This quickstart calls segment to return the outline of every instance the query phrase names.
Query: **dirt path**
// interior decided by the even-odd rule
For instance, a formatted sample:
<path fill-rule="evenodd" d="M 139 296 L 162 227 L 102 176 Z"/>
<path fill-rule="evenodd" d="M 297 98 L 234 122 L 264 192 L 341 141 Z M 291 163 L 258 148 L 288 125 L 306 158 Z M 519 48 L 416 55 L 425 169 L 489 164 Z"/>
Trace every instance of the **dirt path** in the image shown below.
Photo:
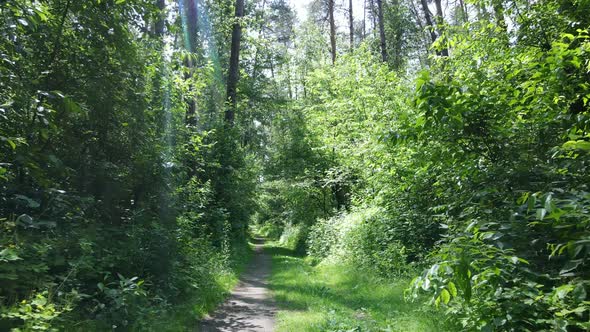
<path fill-rule="evenodd" d="M 252 262 L 242 276 L 238 285 L 232 292 L 230 296 L 210 317 L 206 317 L 200 324 L 200 330 L 205 332 L 210 331 L 257 331 L 272 332 L 274 329 L 274 318 L 276 309 L 268 290 L 267 279 L 270 275 L 271 257 L 263 252 L 263 240 L 257 240 L 255 247 L 255 255 L 252 260 Z"/>

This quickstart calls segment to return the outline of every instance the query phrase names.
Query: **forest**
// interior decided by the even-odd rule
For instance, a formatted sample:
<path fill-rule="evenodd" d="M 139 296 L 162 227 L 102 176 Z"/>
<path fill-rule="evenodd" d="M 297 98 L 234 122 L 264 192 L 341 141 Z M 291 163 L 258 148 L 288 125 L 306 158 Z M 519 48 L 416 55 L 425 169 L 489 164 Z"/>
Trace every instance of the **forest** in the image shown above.
<path fill-rule="evenodd" d="M 273 264 L 268 286 L 278 305 L 276 331 L 590 331 L 590 0 L 0 0 L 0 331 L 195 331 L 199 321 L 226 299 L 253 257 L 252 240 L 262 237 Z"/>

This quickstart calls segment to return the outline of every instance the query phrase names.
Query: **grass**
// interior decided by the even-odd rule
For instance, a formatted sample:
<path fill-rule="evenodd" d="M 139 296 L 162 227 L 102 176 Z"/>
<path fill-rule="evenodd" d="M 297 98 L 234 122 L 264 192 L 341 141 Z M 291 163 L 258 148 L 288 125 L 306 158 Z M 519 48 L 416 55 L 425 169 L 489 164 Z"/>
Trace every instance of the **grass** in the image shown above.
<path fill-rule="evenodd" d="M 374 277 L 369 273 L 347 265 L 327 264 L 312 266 L 309 259 L 296 255 L 290 250 L 268 244 L 267 251 L 273 255 L 272 275 L 270 281 L 270 286 L 280 310 L 277 317 L 277 332 L 290 331 L 396 331 L 402 332 L 423 331 L 441 332 L 450 330 L 445 324 L 441 313 L 420 303 L 405 302 L 403 294 L 409 280 L 384 281 Z"/>

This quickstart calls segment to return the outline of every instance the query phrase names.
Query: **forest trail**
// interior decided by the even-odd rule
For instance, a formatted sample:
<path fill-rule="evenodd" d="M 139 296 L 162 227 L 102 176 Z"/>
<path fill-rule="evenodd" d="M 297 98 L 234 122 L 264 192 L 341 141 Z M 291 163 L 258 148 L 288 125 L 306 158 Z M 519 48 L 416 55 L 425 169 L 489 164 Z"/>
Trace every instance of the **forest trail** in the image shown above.
<path fill-rule="evenodd" d="M 263 252 L 263 246 L 264 240 L 260 239 L 255 239 L 256 243 L 254 247 L 255 253 L 251 263 L 243 274 L 238 285 L 231 293 L 228 299 L 208 317 L 202 320 L 200 324 L 200 330 L 204 332 L 211 331 L 251 331 L 270 332 L 274 330 L 274 318 L 276 311 L 275 304 L 269 293 L 267 281 L 270 275 L 271 269 L 271 256 Z"/>

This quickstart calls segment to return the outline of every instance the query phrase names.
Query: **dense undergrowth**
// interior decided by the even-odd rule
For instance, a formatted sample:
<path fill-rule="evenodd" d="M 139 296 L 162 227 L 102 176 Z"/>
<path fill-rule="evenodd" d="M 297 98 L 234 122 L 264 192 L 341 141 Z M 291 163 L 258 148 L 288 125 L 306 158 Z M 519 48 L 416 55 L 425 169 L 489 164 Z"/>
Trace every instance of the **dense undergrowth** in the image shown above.
<path fill-rule="evenodd" d="M 186 330 L 220 301 L 235 282 L 237 273 L 248 257 L 246 225 L 253 206 L 251 196 L 255 183 L 244 149 L 238 147 L 238 130 L 225 125 L 219 116 L 196 124 L 187 113 L 187 105 L 221 113 L 225 103 L 212 93 L 223 88 L 223 83 L 213 80 L 215 69 L 201 59 L 199 68 L 190 69 L 185 66 L 187 56 L 197 58 L 205 49 L 186 50 L 166 38 L 180 28 L 180 16 L 176 15 L 165 31 L 154 26 L 165 22 L 165 12 L 149 1 L 27 1 L 0 2 L 0 192 L 0 331 L 27 331 L 59 330 L 100 331 Z M 192 102 L 198 93 L 201 99 Z"/>

